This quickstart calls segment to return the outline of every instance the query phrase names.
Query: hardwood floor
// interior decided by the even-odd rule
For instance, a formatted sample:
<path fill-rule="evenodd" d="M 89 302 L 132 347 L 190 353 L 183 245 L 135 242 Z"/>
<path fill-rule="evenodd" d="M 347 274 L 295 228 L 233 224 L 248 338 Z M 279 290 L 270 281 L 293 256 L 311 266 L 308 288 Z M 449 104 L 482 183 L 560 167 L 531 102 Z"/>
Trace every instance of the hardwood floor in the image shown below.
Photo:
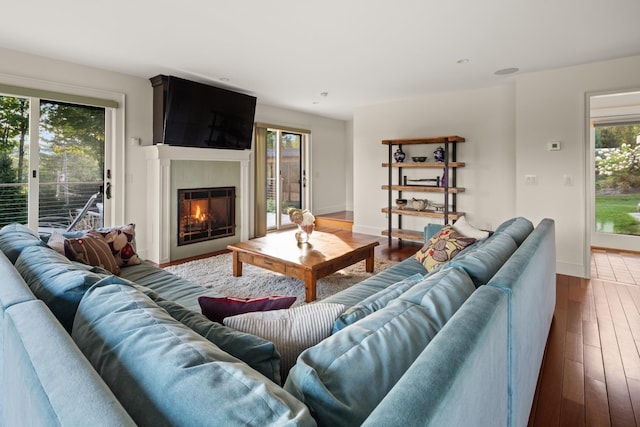
<path fill-rule="evenodd" d="M 557 276 L 557 304 L 529 424 L 529 426 L 640 426 L 640 358 L 638 350 L 640 343 L 640 266 L 640 255 L 636 254 L 593 251 L 590 280 L 561 275 Z"/>

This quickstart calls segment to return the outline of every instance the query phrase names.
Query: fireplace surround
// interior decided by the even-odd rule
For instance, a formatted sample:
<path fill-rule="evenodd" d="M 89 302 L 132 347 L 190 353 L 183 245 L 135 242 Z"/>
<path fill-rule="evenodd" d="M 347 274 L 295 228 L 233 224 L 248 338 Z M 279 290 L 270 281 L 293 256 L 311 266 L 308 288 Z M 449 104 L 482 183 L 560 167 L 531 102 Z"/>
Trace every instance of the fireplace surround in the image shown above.
<path fill-rule="evenodd" d="M 174 261 L 227 248 L 227 244 L 248 240 L 250 225 L 251 194 L 250 177 L 251 150 L 231 150 L 179 147 L 158 144 L 158 145 L 144 147 L 147 164 L 147 201 L 148 205 L 147 232 L 147 249 L 145 259 L 161 265 Z M 212 186 L 236 186 L 236 227 L 234 236 L 206 241 L 191 245 L 177 246 L 177 190 L 181 188 L 202 188 Z M 212 178 L 203 181 L 186 179 L 176 186 L 171 184 L 179 177 L 172 172 L 177 164 L 183 165 L 181 175 L 187 170 L 205 170 L 199 175 L 212 175 Z M 229 179 L 228 172 L 219 172 L 220 166 L 226 164 L 235 166 L 234 179 Z M 226 171 L 230 168 L 222 168 Z"/>

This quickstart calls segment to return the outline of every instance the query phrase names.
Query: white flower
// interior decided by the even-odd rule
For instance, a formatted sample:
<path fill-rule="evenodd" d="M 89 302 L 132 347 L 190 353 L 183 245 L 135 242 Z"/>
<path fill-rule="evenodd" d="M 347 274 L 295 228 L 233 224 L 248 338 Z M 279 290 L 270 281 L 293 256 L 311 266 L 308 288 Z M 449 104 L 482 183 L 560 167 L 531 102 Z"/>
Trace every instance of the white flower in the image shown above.
<path fill-rule="evenodd" d="M 303 213 L 303 219 L 301 225 L 305 225 L 306 226 L 314 224 L 315 218 L 310 212 L 305 210 Z"/>

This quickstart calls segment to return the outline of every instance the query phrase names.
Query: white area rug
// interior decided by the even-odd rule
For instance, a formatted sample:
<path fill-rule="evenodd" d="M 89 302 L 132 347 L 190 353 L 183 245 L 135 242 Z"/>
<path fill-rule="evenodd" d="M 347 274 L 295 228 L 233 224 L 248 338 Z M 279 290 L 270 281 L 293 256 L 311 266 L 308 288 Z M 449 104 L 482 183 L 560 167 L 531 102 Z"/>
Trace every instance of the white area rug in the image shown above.
<path fill-rule="evenodd" d="M 305 290 L 303 281 L 243 263 L 243 275 L 239 277 L 232 277 L 232 256 L 230 252 L 220 255 L 164 268 L 169 272 L 198 284 L 214 290 L 222 295 L 238 297 L 255 297 L 271 295 L 295 295 L 297 300 L 294 306 L 304 304 L 305 300 Z M 364 260 L 319 280 L 317 284 L 317 300 L 323 299 L 367 278 L 395 264 L 397 262 L 375 258 L 374 273 L 366 273 Z"/>

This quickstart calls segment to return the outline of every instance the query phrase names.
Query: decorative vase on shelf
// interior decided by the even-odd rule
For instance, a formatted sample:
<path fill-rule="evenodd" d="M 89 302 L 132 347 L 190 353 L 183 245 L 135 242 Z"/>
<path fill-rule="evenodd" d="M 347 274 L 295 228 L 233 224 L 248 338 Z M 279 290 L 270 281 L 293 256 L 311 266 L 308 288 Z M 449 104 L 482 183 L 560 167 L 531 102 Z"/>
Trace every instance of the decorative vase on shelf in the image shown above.
<path fill-rule="evenodd" d="M 445 153 L 443 147 L 438 147 L 434 152 L 434 158 L 436 162 L 444 162 Z"/>
<path fill-rule="evenodd" d="M 406 156 L 407 155 L 403 152 L 401 147 L 398 147 L 393 156 L 396 162 L 400 163 L 403 162 Z"/>
<path fill-rule="evenodd" d="M 314 229 L 314 224 L 308 225 L 303 225 L 299 224 L 298 229 L 295 234 L 296 239 L 298 243 L 307 243 L 309 240 L 309 238 L 312 233 Z"/>

